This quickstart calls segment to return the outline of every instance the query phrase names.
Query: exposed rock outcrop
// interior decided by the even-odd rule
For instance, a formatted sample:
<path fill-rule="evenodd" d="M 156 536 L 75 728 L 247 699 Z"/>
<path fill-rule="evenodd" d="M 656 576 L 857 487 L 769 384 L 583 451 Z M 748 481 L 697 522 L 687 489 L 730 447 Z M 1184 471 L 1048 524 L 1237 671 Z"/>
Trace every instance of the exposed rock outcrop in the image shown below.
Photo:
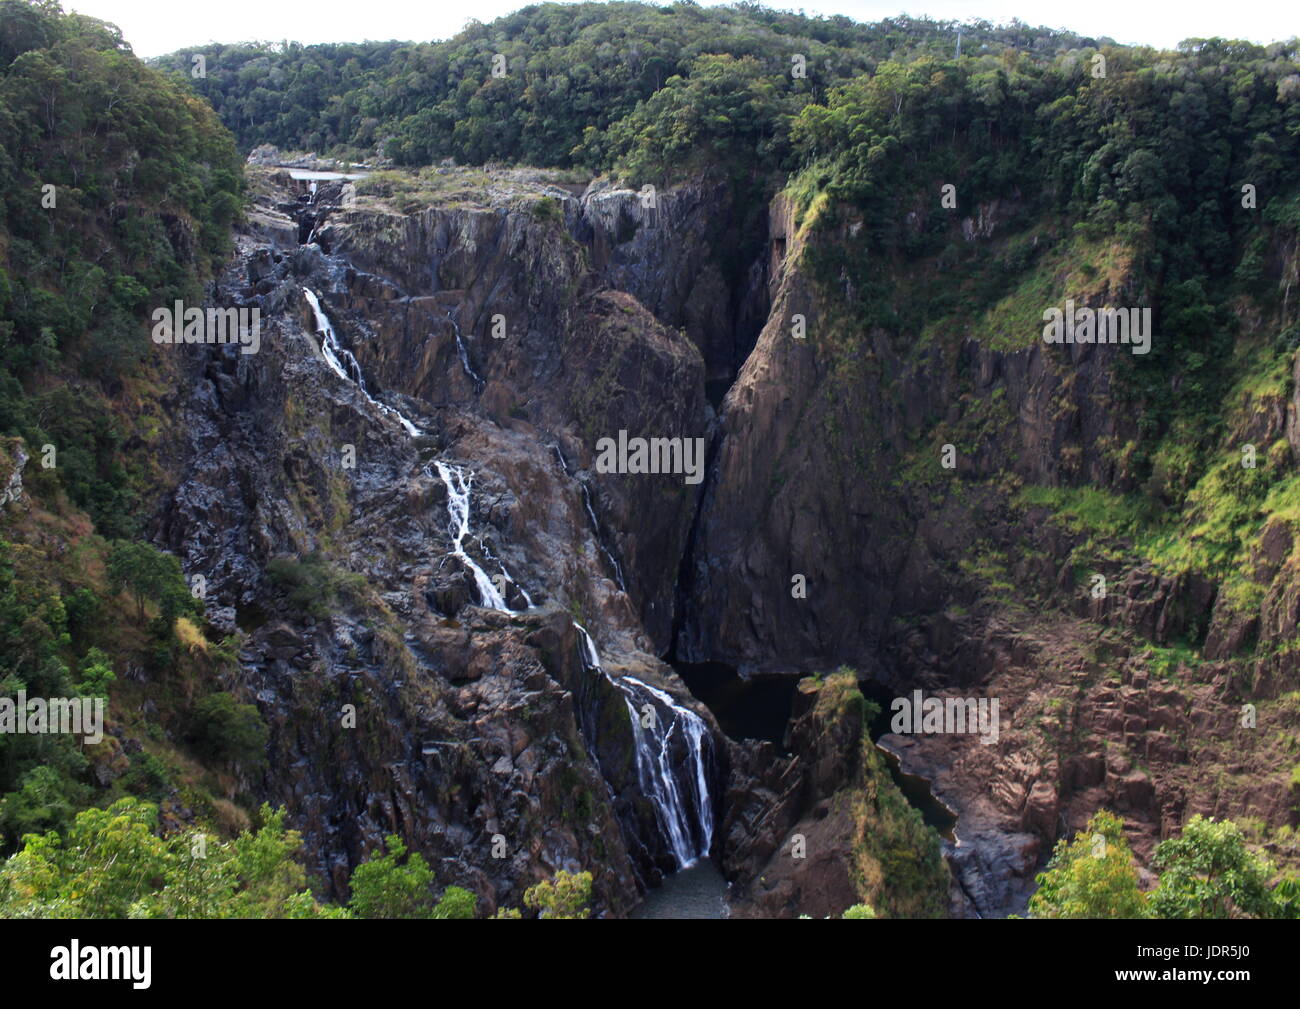
<path fill-rule="evenodd" d="M 13 437 L 0 444 L 0 508 L 19 501 L 23 493 L 22 473 L 29 458 L 21 440 Z"/>
<path fill-rule="evenodd" d="M 947 912 L 949 876 L 940 853 L 940 839 L 898 793 L 868 736 L 864 719 L 866 704 L 851 674 L 840 672 L 821 682 L 810 678 L 800 682 L 789 732 L 790 757 L 779 757 L 768 743 L 758 749 L 738 747 L 726 807 L 722 855 L 724 869 L 739 879 L 732 897 L 733 913 L 739 917 L 837 917 L 851 905 L 864 902 L 890 917 L 941 916 Z M 899 872 L 898 852 L 908 851 L 909 869 Z"/>
<path fill-rule="evenodd" d="M 497 243 L 545 244 L 532 217 L 448 213 L 428 218 L 429 234 L 451 236 L 448 260 L 474 279 L 450 298 L 436 281 L 413 293 L 316 246 L 286 250 L 255 224 L 221 289 L 224 298 L 259 306 L 263 316 L 261 353 L 246 356 L 216 348 L 194 363 L 186 470 L 158 519 L 157 536 L 207 581 L 210 618 L 227 630 L 244 629 L 239 672 L 227 686 L 257 703 L 272 730 L 270 769 L 249 787 L 287 806 L 317 869 L 338 896 L 350 868 L 389 831 L 429 857 L 441 880 L 477 890 L 485 908 L 521 901 L 523 888 L 558 869 L 595 868 L 597 909 L 619 914 L 661 873 L 674 868 L 635 773 L 626 702 L 608 683 L 585 668 L 572 614 L 595 633 L 612 676 L 632 673 L 713 720 L 652 653 L 636 607 L 613 579 L 578 484 L 554 454 L 589 467 L 591 447 L 582 422 L 686 432 L 706 419 L 697 349 L 625 295 L 595 290 L 575 305 L 552 298 L 545 262 L 493 251 Z M 647 497 L 630 475 L 591 480 L 609 528 L 628 529 L 616 547 L 652 611 L 663 601 L 662 638 L 669 627 L 672 574 L 661 573 L 663 557 L 680 554 L 694 505 L 692 487 L 670 475 L 638 478 L 662 486 Z M 457 335 L 438 305 L 469 312 L 476 301 L 523 320 L 525 304 L 563 306 L 562 317 L 538 316 L 496 355 L 477 360 L 488 379 L 480 397 L 455 351 Z M 452 554 L 446 487 L 430 466 L 434 455 L 472 474 L 469 552 L 484 569 L 499 574 L 512 614 L 482 608 L 471 570 Z M 302 288 L 318 291 L 338 335 L 356 352 L 371 392 L 330 372 Z M 268 571 L 312 558 L 319 600 L 293 603 Z M 548 378 L 572 394 L 537 402 L 535 423 L 493 409 L 517 394 L 524 403 Z M 336 248 L 361 258 L 356 219 L 332 225 Z M 411 438 L 393 412 L 401 410 L 424 431 Z M 581 262 L 571 257 L 558 265 L 581 279 Z M 502 292 L 518 282 L 519 302 Z M 471 266 L 468 245 L 485 258 Z"/>

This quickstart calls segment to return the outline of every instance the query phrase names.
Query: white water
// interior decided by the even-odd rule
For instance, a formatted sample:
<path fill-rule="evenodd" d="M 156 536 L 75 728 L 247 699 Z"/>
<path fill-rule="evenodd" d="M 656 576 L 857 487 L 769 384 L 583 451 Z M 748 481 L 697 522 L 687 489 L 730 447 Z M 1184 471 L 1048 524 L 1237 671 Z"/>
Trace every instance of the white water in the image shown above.
<path fill-rule="evenodd" d="M 531 609 L 534 605 L 530 595 L 524 587 L 512 577 L 502 561 L 493 554 L 489 544 L 480 540 L 480 545 L 486 558 L 495 562 L 501 568 L 501 575 L 507 583 L 514 585 L 523 598 L 527 608 Z"/>
<path fill-rule="evenodd" d="M 584 503 L 597 544 L 609 563 L 614 573 L 616 582 L 621 590 L 626 592 L 626 587 L 620 565 L 603 541 L 599 524 L 592 505 L 589 489 L 585 483 L 573 476 L 563 457 L 558 445 L 552 444 L 552 449 L 556 456 L 563 473 L 577 482 L 581 490 Z"/>
<path fill-rule="evenodd" d="M 494 609 L 509 612 L 509 608 L 503 595 L 483 569 L 464 549 L 464 542 L 470 531 L 470 496 L 473 474 L 439 461 L 434 461 L 448 494 L 449 533 L 453 541 L 452 554 L 468 567 L 473 575 L 482 605 Z M 328 365 L 343 380 L 352 381 L 369 401 L 387 415 L 394 417 L 411 437 L 415 437 L 423 433 L 404 414 L 377 400 L 368 390 L 359 364 L 349 350 L 341 344 L 316 295 L 305 287 L 303 293 L 314 313 L 317 327 L 322 335 L 322 353 Z M 501 564 L 504 578 L 518 588 L 528 606 L 532 606 L 531 598 Z M 432 480 L 432 474 L 426 466 L 425 472 Z"/>
<path fill-rule="evenodd" d="M 585 629 L 575 622 L 584 644 L 585 658 L 589 668 L 598 671 L 623 694 L 632 725 L 639 782 L 643 792 L 651 799 L 679 869 L 695 865 L 711 849 L 714 825 L 703 743 L 708 728 L 698 714 L 676 703 L 670 695 L 633 677 L 612 678 L 603 668 L 594 641 Z M 472 572 L 482 605 L 510 613 L 504 596 L 480 565 L 463 548 L 469 532 L 473 473 L 437 460 L 433 461 L 448 492 L 449 533 L 453 546 L 452 553 Z M 370 403 L 396 419 L 412 438 L 422 433 L 404 414 L 376 400 L 367 389 L 362 370 L 354 355 L 341 344 L 315 293 L 304 287 L 303 293 L 313 311 L 322 340 L 322 355 L 331 369 L 344 381 L 353 381 Z M 681 726 L 695 790 L 688 779 L 680 782 L 672 761 L 670 741 Z M 596 537 L 623 587 L 622 570 L 600 539 L 598 525 L 585 484 L 579 482 Z M 650 704 L 655 716 L 649 729 L 642 726 L 640 709 L 655 699 L 671 714 L 666 729 L 658 707 Z M 463 367 L 474 382 L 481 382 L 469 364 L 458 326 L 452 319 Z M 687 808 L 693 799 L 701 836 L 698 844 Z M 518 588 L 529 607 L 533 601 L 499 561 L 504 578 Z M 561 452 L 554 446 L 563 471 L 568 474 Z M 433 478 L 427 466 L 424 473 Z"/>
<path fill-rule="evenodd" d="M 472 473 L 468 476 L 459 468 L 435 460 L 434 464 L 448 492 L 449 533 L 453 540 L 452 555 L 456 557 L 470 569 L 474 577 L 482 605 L 498 610 L 509 612 L 509 608 L 504 598 L 487 574 L 463 549 L 464 538 L 469 534 L 470 498 L 473 477 Z"/>
<path fill-rule="evenodd" d="M 534 604 L 525 588 L 514 579 L 509 573 L 504 564 L 499 561 L 498 562 L 507 581 L 516 586 L 523 598 L 527 607 L 531 609 Z"/>
<path fill-rule="evenodd" d="M 484 384 L 482 379 L 473 369 L 470 364 L 466 347 L 463 341 L 459 325 L 449 312 L 447 317 L 453 326 L 460 361 L 465 372 L 478 387 Z"/>
<path fill-rule="evenodd" d="M 669 742 L 673 734 L 681 725 L 689 755 L 688 763 L 695 776 L 695 795 L 701 797 L 697 812 L 705 844 L 703 849 L 681 867 L 688 867 L 702 854 L 707 853 L 713 834 L 713 811 L 709 796 L 703 741 L 708 731 L 702 719 L 689 709 L 677 704 L 670 695 L 630 676 L 624 676 L 623 680 L 648 693 L 669 707 L 677 717 L 666 733 L 656 741 L 658 745 L 657 757 L 661 771 L 653 784 L 666 782 L 664 803 L 674 810 L 673 818 L 687 830 L 683 840 L 689 846 L 690 833 L 682 793 L 670 761 Z M 656 732 L 660 720 L 655 717 L 651 730 L 644 729 L 629 699 L 628 706 L 633 716 L 633 730 L 635 735 Z M 638 738 L 638 749 L 642 749 L 642 740 Z M 643 779 L 642 788 L 647 788 L 647 782 Z M 655 749 L 647 743 L 645 749 Z"/>
<path fill-rule="evenodd" d="M 317 329 L 322 335 L 322 354 L 333 371 L 342 379 L 353 381 L 369 401 L 387 415 L 395 417 L 412 438 L 421 433 L 417 427 L 399 411 L 377 400 L 368 390 L 361 367 L 353 354 L 339 341 L 330 321 L 324 312 L 316 295 L 309 289 L 303 287 L 303 293 L 314 313 Z M 348 368 L 345 372 L 344 362 Z"/>
<path fill-rule="evenodd" d="M 623 694 L 632 726 L 639 783 L 643 791 L 653 802 L 666 839 L 680 869 L 688 868 L 708 853 L 712 843 L 714 824 L 703 744 L 708 731 L 704 721 L 690 709 L 678 704 L 670 695 L 631 676 L 613 677 L 603 668 L 595 644 L 589 633 L 575 621 L 574 626 L 581 635 L 588 668 L 599 672 Z M 694 790 L 690 789 L 691 782 L 679 780 L 679 772 L 672 764 L 671 741 L 678 731 L 682 731 L 687 747 L 689 771 L 694 779 Z M 642 722 L 642 709 L 649 703 L 655 715 L 647 729 Z M 697 842 L 689 813 L 692 802 L 702 838 Z M 672 716 L 666 720 L 650 699 L 657 700 Z"/>

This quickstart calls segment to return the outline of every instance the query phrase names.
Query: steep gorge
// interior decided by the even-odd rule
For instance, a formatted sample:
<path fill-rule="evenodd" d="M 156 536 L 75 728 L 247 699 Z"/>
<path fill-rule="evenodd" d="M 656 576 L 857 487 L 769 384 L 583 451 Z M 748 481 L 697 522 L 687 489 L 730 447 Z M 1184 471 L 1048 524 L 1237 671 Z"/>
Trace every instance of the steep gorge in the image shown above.
<path fill-rule="evenodd" d="M 327 183 L 311 208 L 314 245 L 300 245 L 304 185 L 270 175 L 222 297 L 255 300 L 274 322 L 268 350 L 252 361 L 215 355 L 195 381 L 190 468 L 164 518 L 163 538 L 208 579 L 218 620 L 248 628 L 239 685 L 268 712 L 276 755 L 264 790 L 289 806 L 334 885 L 382 833 L 395 830 L 432 856 L 441 876 L 505 904 L 549 870 L 597 867 L 598 907 L 618 914 L 680 862 L 635 760 L 633 709 L 594 669 L 573 620 L 592 630 L 605 669 L 663 690 L 708 725 L 716 857 L 733 883 L 736 913 L 836 913 L 868 892 L 900 913 L 935 913 L 933 876 L 887 884 L 862 838 L 902 822 L 842 805 L 858 794 L 895 793 L 876 756 L 855 771 L 860 728 L 830 732 L 824 704 L 796 703 L 788 757 L 768 743 L 730 741 L 663 660 L 730 663 L 744 674 L 797 677 L 847 663 L 882 686 L 999 695 L 1008 716 L 998 745 L 940 737 L 899 738 L 905 770 L 923 773 L 960 817 L 959 844 L 945 847 L 955 878 L 946 911 L 989 916 L 1020 910 L 1049 844 L 1105 803 L 1128 813 L 1139 853 L 1187 814 L 1184 734 L 1193 726 L 1214 742 L 1230 739 L 1235 697 L 1220 688 L 1147 691 L 1147 663 L 1133 638 L 1095 643 L 1087 619 L 1172 637 L 1210 605 L 1187 580 L 1155 588 L 1157 612 L 1140 597 L 1162 583 L 1131 579 L 1100 608 L 1070 603 L 1070 537 L 1007 498 L 1016 486 L 1077 480 L 1123 486 L 1106 446 L 1135 436 L 1133 420 L 1107 398 L 1120 348 L 1078 347 L 1066 362 L 1036 342 L 996 350 L 971 338 L 906 347 L 868 330 L 862 347 L 842 339 L 852 323 L 808 259 L 852 232 L 815 233 L 789 197 L 774 199 L 766 224 L 731 242 L 757 251 L 747 268 L 720 273 L 713 252 L 738 221 L 727 187 L 700 180 L 658 194 L 653 210 L 634 192 L 597 184 L 577 194 L 530 172 L 466 173 L 452 168 L 425 210 Z M 702 487 L 675 478 L 596 473 L 594 443 L 616 432 L 708 440 L 711 464 Z M 470 545 L 487 571 L 509 571 L 500 588 L 513 612 L 483 611 L 471 571 L 448 557 L 445 485 L 428 477 L 433 456 L 473 472 Z M 321 552 L 338 574 L 330 619 L 293 614 L 263 573 L 273 557 Z M 314 290 L 378 399 L 410 416 L 423 434 L 414 440 L 323 366 L 303 288 Z M 1078 614 L 1050 620 L 988 601 L 987 572 L 970 567 L 972 543 L 1012 559 L 1015 579 Z M 1208 811 L 1237 813 L 1252 801 L 1233 789 L 1215 793 Z M 990 208 L 966 240 L 997 241 L 998 208 Z M 817 858 L 799 865 L 787 851 L 792 835 L 813 839 Z M 936 466 L 944 439 L 961 444 L 954 474 Z M 343 703 L 356 703 L 362 731 L 337 728 Z M 1130 752 L 1130 717 L 1155 728 Z M 707 385 L 731 385 L 716 412 Z M 808 337 L 792 337 L 793 315 L 805 316 Z M 797 574 L 807 578 L 806 599 L 790 590 Z M 514 854 L 491 857 L 498 834 Z M 767 319 L 748 353 L 749 326 Z M 939 843 L 913 836 L 918 853 Z"/>
<path fill-rule="evenodd" d="M 0 296 L 0 693 L 105 699 L 103 739 L 0 734 L 0 840 L 19 855 L 0 865 L 0 910 L 13 915 L 335 914 L 390 832 L 430 860 L 455 916 L 490 915 L 560 869 L 593 871 L 597 914 L 649 913 L 640 898 L 696 859 L 710 860 L 674 881 L 737 916 L 835 915 L 861 901 L 886 917 L 1021 913 L 1050 847 L 1108 808 L 1128 888 L 1152 883 L 1153 849 L 1198 813 L 1217 818 L 1285 872 L 1299 867 L 1300 397 L 1297 390 L 1300 78 L 1296 44 L 1193 40 L 1165 52 L 1040 29 L 896 19 L 869 26 L 742 7 L 538 4 L 438 44 L 237 45 L 180 53 L 143 66 L 115 27 L 27 0 L 2 0 Z M 188 830 L 218 834 L 223 866 L 236 845 L 280 845 L 288 893 L 216 894 L 189 906 L 183 858 L 140 871 L 107 901 L 77 874 L 111 808 L 132 819 L 144 859 L 185 849 Z M 1149 349 L 1042 341 L 1047 305 L 1145 313 Z M 1000 710 L 991 733 L 892 727 L 884 706 L 917 693 Z M 228 345 L 178 321 L 205 298 L 208 306 L 261 312 L 258 347 Z M 685 473 L 626 467 L 626 437 L 695 459 Z M 325 151 L 338 162 L 258 147 L 242 167 L 231 135 Z M 339 168 L 360 157 L 380 171 L 298 177 L 266 167 Z M 1262 913 L 1293 914 L 1293 880 Z M 160 304 L 178 339 L 148 338 Z M 43 858 L 63 843 L 67 872 Z"/>

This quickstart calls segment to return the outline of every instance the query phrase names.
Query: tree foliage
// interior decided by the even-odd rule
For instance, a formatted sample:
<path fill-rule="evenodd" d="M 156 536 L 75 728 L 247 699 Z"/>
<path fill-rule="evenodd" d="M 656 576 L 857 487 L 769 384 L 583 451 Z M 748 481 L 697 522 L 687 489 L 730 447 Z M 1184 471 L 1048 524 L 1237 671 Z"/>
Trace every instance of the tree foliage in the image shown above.
<path fill-rule="evenodd" d="M 138 541 L 148 493 L 157 493 L 157 464 L 148 442 L 162 429 L 152 394 L 176 359 L 159 359 L 149 336 L 150 307 L 202 296 L 203 284 L 230 248 L 230 230 L 240 210 L 242 171 L 233 139 L 212 110 L 189 89 L 137 60 L 115 27 L 77 13 L 64 14 L 52 0 L 0 0 L 0 466 L 6 467 L 21 444 L 33 460 L 22 475 L 27 493 L 45 508 L 80 526 L 79 508 L 94 522 L 94 533 L 119 542 L 107 554 L 97 536 L 87 536 L 67 555 L 8 534 L 0 546 L 0 696 L 109 696 L 119 671 L 133 664 L 155 673 L 175 666 L 174 617 L 197 613 L 176 559 Z M 71 830 L 76 813 L 93 801 L 109 803 L 129 786 L 156 792 L 165 780 L 162 765 L 149 753 L 132 754 L 123 782 L 105 790 L 79 740 L 60 734 L 0 735 L 0 849 L 10 851 L 24 833 Z M 160 618 L 140 636 L 112 598 L 118 590 L 131 594 L 138 624 L 154 606 Z M 99 753 L 107 764 L 119 764 L 114 737 Z"/>
<path fill-rule="evenodd" d="M 113 592 L 129 591 L 136 604 L 138 620 L 144 624 L 146 604 L 152 602 L 158 606 L 160 618 L 168 626 L 181 614 L 194 612 L 199 607 L 188 588 L 178 559 L 144 542 L 123 541 L 114 545 L 107 562 L 109 585 Z"/>
<path fill-rule="evenodd" d="M 341 917 L 341 911 L 319 904 L 306 887 L 304 870 L 293 858 L 302 846 L 298 832 L 284 829 L 284 813 L 262 806 L 262 827 L 224 842 L 194 829 L 160 837 L 155 805 L 126 797 L 106 809 L 91 808 L 80 813 L 65 837 L 56 832 L 27 835 L 23 848 L 0 866 L 0 917 L 27 918 L 200 918 Z"/>
<path fill-rule="evenodd" d="M 434 905 L 432 889 L 434 875 L 420 853 L 407 854 L 407 848 L 399 836 L 391 834 L 385 838 L 385 853 L 373 855 L 354 870 L 350 883 L 351 891 L 349 906 L 358 917 L 405 919 L 431 917 Z"/>
<path fill-rule="evenodd" d="M 53 474 L 108 535 L 125 536 L 136 532 L 135 496 L 121 450 L 126 435 L 104 404 L 152 347 L 148 333 L 148 307 L 199 294 L 201 279 L 228 250 L 230 227 L 238 214 L 242 179 L 234 142 L 210 108 L 184 87 L 137 61 L 115 27 L 78 14 L 62 15 L 56 3 L 0 0 L 0 243 L 0 434 L 21 434 L 31 446 L 54 444 L 60 457 Z"/>
<path fill-rule="evenodd" d="M 357 917 L 397 919 L 471 919 L 475 917 L 478 895 L 461 887 L 448 886 L 436 903 L 432 892 L 434 874 L 420 853 L 409 853 L 405 844 L 397 834 L 386 836 L 384 853 L 375 853 L 354 870 L 350 883 L 351 895 L 348 906 Z"/>
<path fill-rule="evenodd" d="M 208 45 L 172 54 L 155 62 L 180 74 L 213 105 L 245 150 L 266 142 L 287 149 L 346 152 L 365 157 L 376 149 L 399 164 L 427 164 L 449 157 L 468 164 L 499 161 L 558 167 L 607 168 L 619 155 L 654 160 L 656 140 L 666 135 L 675 157 L 718 139 L 738 157 L 744 140 L 751 143 L 746 157 L 770 165 L 783 151 L 783 117 L 807 101 L 823 97 L 830 85 L 870 70 L 893 54 L 952 50 L 956 23 L 901 17 L 867 25 L 842 17 L 811 17 L 748 3 L 704 8 L 686 1 L 665 5 L 616 3 L 533 4 L 487 24 L 475 22 L 449 41 L 426 43 Z M 1021 47 L 1043 54 L 1096 42 L 1063 32 L 980 22 L 965 26 L 967 51 Z M 195 54 L 206 57 L 206 77 L 195 79 L 189 74 Z M 497 56 L 505 58 L 505 76 L 492 74 Z M 804 76 L 792 75 L 795 55 L 803 59 Z"/>
<path fill-rule="evenodd" d="M 215 762 L 232 764 L 248 769 L 260 768 L 265 762 L 264 750 L 270 733 L 255 705 L 239 703 L 229 692 L 218 692 L 201 699 L 196 705 L 190 721 L 188 735 L 196 751 L 204 758 Z"/>
<path fill-rule="evenodd" d="M 1139 889 L 1135 866 L 1118 817 L 1102 809 L 1071 841 L 1059 841 L 1045 872 L 1037 877 L 1038 889 L 1028 904 L 1031 918 L 1133 918 L 1140 917 L 1217 919 L 1235 917 L 1286 918 L 1300 917 L 1300 889 L 1294 877 L 1284 877 L 1270 887 L 1275 870 L 1267 859 L 1249 852 L 1242 831 L 1235 823 L 1192 816 L 1178 837 L 1166 839 L 1157 846 L 1152 866 L 1161 871 L 1157 887 L 1148 894 Z"/>
<path fill-rule="evenodd" d="M 1155 852 L 1154 865 L 1162 871 L 1159 885 L 1150 897 L 1157 917 L 1174 918 L 1286 917 L 1288 889 L 1275 894 L 1268 884 L 1274 870 L 1268 861 L 1249 852 L 1240 828 L 1231 821 L 1217 821 L 1196 815 L 1186 823 L 1180 836 L 1162 841 Z"/>
<path fill-rule="evenodd" d="M 1142 918 L 1148 916 L 1146 898 L 1139 888 L 1136 867 L 1119 818 L 1104 810 L 1095 814 L 1086 827 L 1070 841 L 1058 841 L 1045 872 L 1037 877 L 1038 889 L 1030 900 L 1029 913 L 1034 918 Z"/>
<path fill-rule="evenodd" d="M 590 872 L 571 873 L 561 869 L 552 879 L 539 882 L 525 891 L 524 898 L 525 905 L 537 911 L 540 918 L 573 919 L 590 918 L 590 907 L 592 876 Z"/>
<path fill-rule="evenodd" d="M 957 283 L 926 287 L 926 296 L 892 282 L 879 263 L 900 255 L 948 268 L 967 262 L 953 240 L 953 219 L 978 218 L 982 208 L 1002 206 L 1001 230 L 1060 222 L 1073 238 L 1132 249 L 1129 285 L 1135 303 L 1151 306 L 1157 339 L 1138 367 L 1115 370 L 1118 395 L 1142 403 L 1142 430 L 1159 437 L 1181 420 L 1198 433 L 1201 447 L 1211 444 L 1222 423 L 1216 411 L 1233 377 L 1234 300 L 1248 294 L 1268 303 L 1282 292 L 1272 290 L 1260 264 L 1276 241 L 1288 241 L 1290 211 L 1300 194 L 1300 97 L 1297 40 L 1261 45 L 1212 39 L 1187 41 L 1175 52 L 1108 46 L 1070 50 L 1047 59 L 1012 49 L 960 58 L 932 54 L 886 60 L 869 73 L 832 87 L 826 101 L 809 104 L 793 119 L 790 142 L 800 161 L 796 186 L 806 208 L 818 195 L 831 198 L 821 222 L 831 236 L 854 220 L 853 239 L 830 240 L 814 253 L 819 280 L 863 322 L 909 338 L 939 318 L 977 315 L 1008 295 L 1008 276 L 1027 278 L 1044 247 L 1036 240 L 1017 260 L 1000 264 L 983 287 L 974 267 Z M 930 212 L 947 184 L 954 186 L 955 212 Z M 1135 467 L 1146 466 L 1158 437 L 1136 448 Z M 1246 184 L 1257 201 L 1258 212 L 1243 211 Z M 1093 76 L 1097 58 L 1106 60 L 1104 76 Z"/>

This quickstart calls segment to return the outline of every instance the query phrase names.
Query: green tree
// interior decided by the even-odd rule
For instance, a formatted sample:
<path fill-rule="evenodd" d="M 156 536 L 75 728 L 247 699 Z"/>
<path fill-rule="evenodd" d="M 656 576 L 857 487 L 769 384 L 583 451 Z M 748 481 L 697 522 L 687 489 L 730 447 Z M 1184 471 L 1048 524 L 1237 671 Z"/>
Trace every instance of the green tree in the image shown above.
<path fill-rule="evenodd" d="M 90 647 L 81 663 L 81 673 L 77 688 L 83 696 L 107 697 L 109 685 L 116 680 L 109 655 L 97 647 Z"/>
<path fill-rule="evenodd" d="M 386 851 L 382 854 L 376 853 L 356 867 L 351 878 L 349 907 L 358 917 L 397 919 L 429 918 L 434 916 L 434 902 L 431 888 L 435 876 L 419 852 L 407 854 L 407 847 L 398 835 L 390 834 L 385 839 Z"/>
<path fill-rule="evenodd" d="M 203 757 L 255 769 L 265 761 L 264 751 L 270 733 L 255 705 L 238 703 L 232 694 L 220 692 L 202 699 L 197 703 L 190 721 L 188 735 L 196 750 Z"/>
<path fill-rule="evenodd" d="M 1277 917 L 1288 919 L 1300 919 L 1300 876 L 1292 875 L 1286 875 L 1274 886 L 1273 893 L 1277 911 Z"/>
<path fill-rule="evenodd" d="M 33 918 L 208 918 L 347 917 L 344 910 L 319 904 L 305 886 L 305 870 L 295 859 L 302 846 L 301 835 L 284 827 L 285 813 L 264 805 L 260 811 L 261 827 L 226 842 L 193 830 L 162 837 L 158 832 L 157 806 L 134 798 L 123 798 L 107 809 L 84 809 L 64 838 L 56 832 L 27 835 L 23 848 L 0 865 L 0 917 Z"/>
<path fill-rule="evenodd" d="M 1046 869 L 1037 878 L 1038 889 L 1029 902 L 1029 915 L 1034 918 L 1140 918 L 1148 916 L 1146 897 L 1139 888 L 1133 856 L 1123 833 L 1123 821 L 1102 809 L 1096 813 L 1084 829 L 1072 841 L 1059 840 Z"/>
<path fill-rule="evenodd" d="M 1282 917 L 1283 909 L 1267 884 L 1274 870 L 1267 859 L 1253 855 L 1248 851 L 1240 828 L 1230 820 L 1217 821 L 1196 815 L 1185 824 L 1181 836 L 1164 840 L 1156 848 L 1154 866 L 1162 871 L 1158 888 L 1151 894 L 1151 902 L 1157 916 L 1163 918 L 1185 918 Z"/>
<path fill-rule="evenodd" d="M 75 814 L 91 800 L 91 789 L 79 779 L 87 763 L 80 754 L 60 748 L 50 755 L 51 762 L 30 767 L 17 779 L 16 788 L 0 797 L 0 828 L 6 837 L 16 840 L 29 833 L 63 829 L 72 822 Z"/>
<path fill-rule="evenodd" d="M 168 856 L 166 843 L 157 835 L 157 807 L 125 797 L 106 809 L 91 808 L 80 813 L 65 839 L 56 832 L 26 835 L 23 849 L 9 859 L 0 872 L 0 912 L 6 917 L 74 918 L 126 918 L 134 902 L 165 883 Z"/>
<path fill-rule="evenodd" d="M 573 874 L 561 869 L 552 879 L 539 882 L 525 891 L 524 901 L 527 906 L 538 911 L 541 918 L 573 919 L 590 918 L 592 874 L 588 871 Z"/>
<path fill-rule="evenodd" d="M 475 917 L 478 896 L 471 891 L 457 886 L 448 886 L 442 895 L 432 913 L 431 917 L 437 919 L 471 919 Z"/>
<path fill-rule="evenodd" d="M 145 623 L 145 604 L 152 601 L 159 606 L 160 614 L 169 625 L 178 614 L 193 611 L 194 605 L 177 558 L 143 542 L 120 541 L 114 545 L 107 562 L 107 571 L 111 589 L 115 592 L 129 591 L 136 603 L 139 623 Z"/>

